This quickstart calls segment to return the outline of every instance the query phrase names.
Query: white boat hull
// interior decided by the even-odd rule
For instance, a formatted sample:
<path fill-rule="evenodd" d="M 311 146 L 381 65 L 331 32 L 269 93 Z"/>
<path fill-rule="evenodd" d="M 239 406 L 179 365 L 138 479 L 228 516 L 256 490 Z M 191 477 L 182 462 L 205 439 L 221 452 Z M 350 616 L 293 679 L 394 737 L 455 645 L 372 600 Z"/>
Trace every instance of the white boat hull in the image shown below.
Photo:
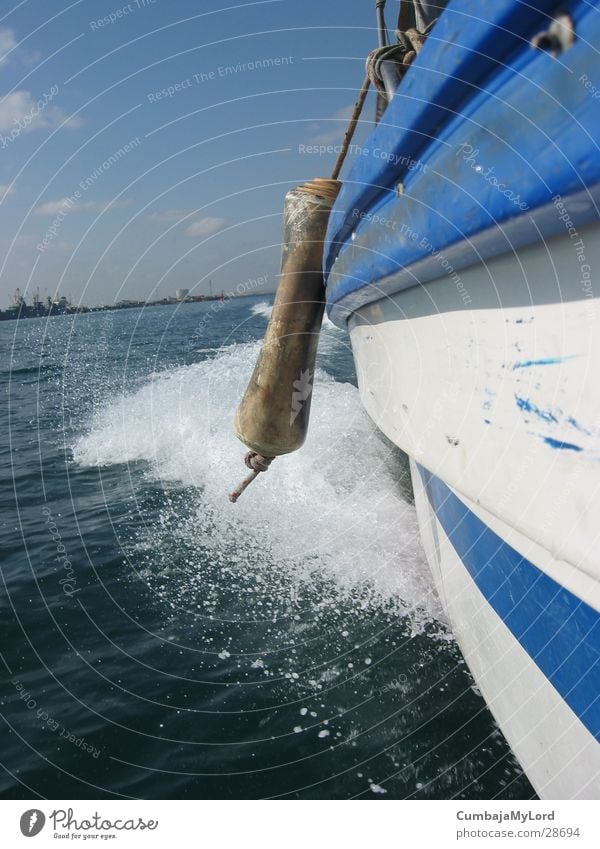
<path fill-rule="evenodd" d="M 486 700 L 538 794 L 544 798 L 600 798 L 600 617 L 600 560 L 598 556 L 600 465 L 600 392 L 597 385 L 600 360 L 600 308 L 584 268 L 600 267 L 600 242 L 597 224 L 580 232 L 585 252 L 583 263 L 566 234 L 462 271 L 459 287 L 447 277 L 365 306 L 352 315 L 349 324 L 362 402 L 380 429 L 410 456 L 422 539 L 443 601 L 466 660 Z"/>
<path fill-rule="evenodd" d="M 600 745 L 560 695 L 482 593 L 461 560 L 430 504 L 420 474 L 411 460 L 417 510 L 422 538 L 438 589 L 463 654 L 481 692 L 539 796 L 548 799 L 600 799 Z M 485 511 L 462 498 L 470 509 L 497 532 L 511 531 Z M 531 554 L 532 544 L 523 537 L 520 549 Z"/>

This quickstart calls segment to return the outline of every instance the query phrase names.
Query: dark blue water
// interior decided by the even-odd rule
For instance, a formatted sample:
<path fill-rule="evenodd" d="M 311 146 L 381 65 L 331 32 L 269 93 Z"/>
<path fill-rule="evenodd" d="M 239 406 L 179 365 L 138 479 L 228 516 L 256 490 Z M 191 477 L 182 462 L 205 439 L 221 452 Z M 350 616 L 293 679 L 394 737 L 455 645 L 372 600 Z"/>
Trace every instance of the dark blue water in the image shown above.
<path fill-rule="evenodd" d="M 443 620 L 418 537 L 405 458 L 379 435 L 360 408 L 346 334 L 328 325 L 322 334 L 310 436 L 301 452 L 277 461 L 234 506 L 226 494 L 244 474 L 243 449 L 230 432 L 232 416 L 252 368 L 269 306 L 257 298 L 4 323 L 0 327 L 2 358 L 2 591 L 0 595 L 1 747 L 0 793 L 3 797 L 94 798 L 529 798 L 533 793 L 479 695 Z"/>

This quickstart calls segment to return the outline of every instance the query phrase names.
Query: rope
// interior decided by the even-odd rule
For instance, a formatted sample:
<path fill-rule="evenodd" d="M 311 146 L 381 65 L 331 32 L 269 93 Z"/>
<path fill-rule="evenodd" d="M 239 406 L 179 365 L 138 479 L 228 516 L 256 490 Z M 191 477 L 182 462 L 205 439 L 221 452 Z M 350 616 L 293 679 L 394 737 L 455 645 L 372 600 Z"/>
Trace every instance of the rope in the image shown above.
<path fill-rule="evenodd" d="M 447 0 L 413 0 L 416 24 L 417 29 L 424 33 L 428 31 L 435 22 L 445 7 Z"/>
<path fill-rule="evenodd" d="M 372 51 L 367 58 L 366 65 L 366 75 L 358 96 L 339 154 L 332 173 L 332 179 L 337 180 L 345 161 L 371 82 L 378 92 L 378 97 L 386 94 L 385 86 L 380 72 L 381 62 L 386 61 L 396 61 L 401 67 L 403 77 L 414 59 L 420 51 L 425 41 L 425 33 L 421 33 L 415 28 L 407 26 L 410 16 L 410 4 L 405 0 L 401 1 L 396 36 L 398 40 L 397 44 L 381 46 Z M 377 2 L 377 9 L 382 11 L 386 2 Z M 434 21 L 430 21 L 426 27 L 427 31 Z"/>
<path fill-rule="evenodd" d="M 398 13 L 397 30 L 402 32 L 409 28 L 411 24 L 411 19 L 412 3 L 408 0 L 400 0 L 400 4 Z"/>
<path fill-rule="evenodd" d="M 385 94 L 385 85 L 381 73 L 381 64 L 385 62 L 394 61 L 399 67 L 401 79 L 416 56 L 421 50 L 424 43 L 424 35 L 412 27 L 404 31 L 396 31 L 398 43 L 375 49 L 369 54 L 366 64 L 367 75 L 378 91 Z"/>
<path fill-rule="evenodd" d="M 332 172 L 331 179 L 337 180 L 344 162 L 352 139 L 370 86 L 371 80 L 368 73 L 364 80 L 354 107 L 352 115 L 347 129 L 344 138 L 341 149 Z"/>
<path fill-rule="evenodd" d="M 388 42 L 388 35 L 385 20 L 384 10 L 386 4 L 386 0 L 376 0 L 375 4 L 376 8 L 376 12 L 378 33 L 379 46 L 385 46 Z"/>
<path fill-rule="evenodd" d="M 401 72 L 399 77 L 400 81 L 423 45 L 427 31 L 435 21 L 430 7 L 436 4 L 422 0 L 413 0 L 412 6 L 417 22 L 417 28 L 421 24 L 423 31 L 407 26 L 411 16 L 411 5 L 409 0 L 400 0 L 397 35 L 398 43 L 393 45 L 386 44 L 387 34 L 383 12 L 386 0 L 376 0 L 380 38 L 380 46 L 369 54 L 366 63 L 366 75 L 358 95 L 330 180 L 318 179 L 299 187 L 299 191 L 309 191 L 315 194 L 322 195 L 333 202 L 339 189 L 338 178 L 344 163 L 362 111 L 370 85 L 373 83 L 378 93 L 378 110 L 381 101 L 387 98 L 385 86 L 380 71 L 382 61 L 395 61 L 400 67 Z M 265 457 L 252 450 L 245 455 L 244 462 L 251 471 L 229 495 L 229 500 L 234 504 L 248 486 L 263 472 L 267 471 L 274 457 Z M 443 6 L 447 0 L 438 0 Z"/>
<path fill-rule="evenodd" d="M 235 503 L 248 486 L 256 479 L 261 472 L 266 472 L 274 458 L 272 457 L 265 457 L 253 451 L 249 451 L 244 458 L 245 465 L 252 470 L 250 474 L 240 482 L 236 488 L 230 493 L 229 498 L 230 502 Z"/>

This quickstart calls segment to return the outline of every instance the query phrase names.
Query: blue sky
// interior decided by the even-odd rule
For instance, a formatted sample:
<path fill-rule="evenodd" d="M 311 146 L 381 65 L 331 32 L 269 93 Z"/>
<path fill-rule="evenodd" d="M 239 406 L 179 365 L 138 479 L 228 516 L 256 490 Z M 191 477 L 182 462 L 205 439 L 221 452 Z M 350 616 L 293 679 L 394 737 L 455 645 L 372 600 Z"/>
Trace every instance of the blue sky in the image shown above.
<path fill-rule="evenodd" d="M 279 264 L 282 202 L 288 186 L 330 172 L 336 155 L 303 152 L 303 146 L 339 143 L 364 73 L 364 57 L 376 43 L 372 0 L 274 0 L 246 3 L 181 0 L 84 0 L 46 3 L 41 0 L 17 0 L 0 8 L 0 307 L 5 308 L 17 285 L 30 297 L 37 287 L 42 295 L 60 292 L 86 304 L 108 303 L 121 298 L 154 299 L 186 286 L 196 293 L 206 292 L 211 278 L 214 290 L 232 290 L 249 279 L 267 275 L 269 288 L 274 288 Z M 356 142 L 367 136 L 374 109 L 371 94 Z M 388 25 L 392 28 L 398 3 L 388 2 Z"/>

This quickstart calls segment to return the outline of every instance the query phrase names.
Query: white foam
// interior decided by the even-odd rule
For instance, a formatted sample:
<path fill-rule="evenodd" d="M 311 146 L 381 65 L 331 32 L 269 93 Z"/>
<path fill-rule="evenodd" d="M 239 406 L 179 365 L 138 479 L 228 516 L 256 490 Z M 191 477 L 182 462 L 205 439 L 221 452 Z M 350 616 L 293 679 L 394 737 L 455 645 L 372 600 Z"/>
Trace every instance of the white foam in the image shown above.
<path fill-rule="evenodd" d="M 193 532 L 201 536 L 203 546 L 214 545 L 224 559 L 232 552 L 263 580 L 266 559 L 277 571 L 293 569 L 299 585 L 317 578 L 333 583 L 342 598 L 360 591 L 360 605 L 365 608 L 383 601 L 420 609 L 419 619 L 443 618 L 419 539 L 414 507 L 403 498 L 398 482 L 398 464 L 361 407 L 354 385 L 336 382 L 322 370 L 316 375 L 309 436 L 301 451 L 276 460 L 269 471 L 258 478 L 235 506 L 228 502 L 228 493 L 247 472 L 243 463 L 244 448 L 231 433 L 233 415 L 254 364 L 259 345 L 254 343 L 229 347 L 210 360 L 155 375 L 139 390 L 114 400 L 95 414 L 87 434 L 78 439 L 73 449 L 74 459 L 83 466 L 101 466 L 146 461 L 147 474 L 156 480 L 166 480 L 197 488 Z"/>
<path fill-rule="evenodd" d="M 253 305 L 250 309 L 250 312 L 254 315 L 260 316 L 266 319 L 270 319 L 273 309 L 273 305 L 267 302 L 263 301 Z M 330 320 L 326 313 L 323 315 L 323 328 L 328 330 L 339 331 L 342 330 Z"/>
<path fill-rule="evenodd" d="M 263 301 L 253 305 L 250 310 L 253 315 L 260 316 L 264 318 L 269 319 L 272 313 L 273 305 L 267 302 Z"/>
<path fill-rule="evenodd" d="M 323 327 L 329 330 L 339 331 L 342 329 L 333 323 L 326 313 L 325 313 L 323 317 Z"/>

